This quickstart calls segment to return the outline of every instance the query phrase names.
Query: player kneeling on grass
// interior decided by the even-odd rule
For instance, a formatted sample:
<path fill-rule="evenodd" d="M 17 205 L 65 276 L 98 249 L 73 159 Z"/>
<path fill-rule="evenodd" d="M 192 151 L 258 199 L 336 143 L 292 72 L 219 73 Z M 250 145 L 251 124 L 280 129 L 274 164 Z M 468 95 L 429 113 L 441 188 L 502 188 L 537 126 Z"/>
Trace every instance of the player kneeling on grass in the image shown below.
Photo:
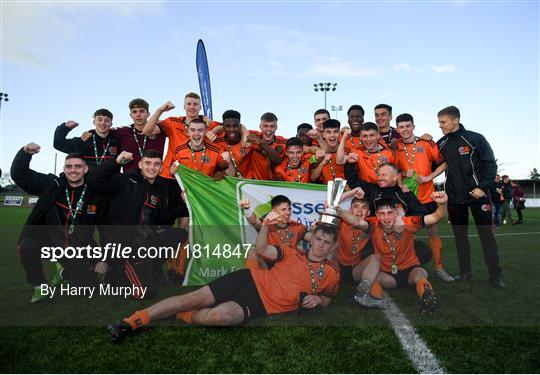
<path fill-rule="evenodd" d="M 337 239 L 337 228 L 323 224 L 318 225 L 311 240 L 311 251 L 303 252 L 288 246 L 274 246 L 268 245 L 269 226 L 275 224 L 272 214 L 263 221 L 256 243 L 257 254 L 277 261 L 273 269 L 265 270 L 255 268 L 238 270 L 218 278 L 198 290 L 185 294 L 167 298 L 118 322 L 112 323 L 107 327 L 113 341 L 117 342 L 132 331 L 153 321 L 174 316 L 185 322 L 211 326 L 228 326 L 240 324 L 248 319 L 266 315 L 289 312 L 302 308 L 310 309 L 320 305 L 324 307 L 328 306 L 332 297 L 337 295 L 339 283 L 339 274 L 335 263 L 327 259 Z"/>
<path fill-rule="evenodd" d="M 372 234 L 372 239 L 375 253 L 367 258 L 361 274 L 361 280 L 354 299 L 365 307 L 385 307 L 373 300 L 377 298 L 370 294 L 373 283 L 378 282 L 385 288 L 400 288 L 414 285 L 421 300 L 421 314 L 431 314 L 436 307 L 438 302 L 428 277 L 427 271 L 421 266 L 414 249 L 414 233 L 426 225 L 433 225 L 445 217 L 445 205 L 448 199 L 445 192 L 433 192 L 432 197 L 437 204 L 437 208 L 434 213 L 423 216 L 412 216 L 400 218 L 395 201 L 384 199 L 378 201 L 376 207 L 376 217 L 370 217 L 366 220 L 356 219 L 354 225 L 365 230 L 369 228 Z M 404 225 L 403 230 L 396 230 L 396 223 L 398 228 L 402 219 Z"/>

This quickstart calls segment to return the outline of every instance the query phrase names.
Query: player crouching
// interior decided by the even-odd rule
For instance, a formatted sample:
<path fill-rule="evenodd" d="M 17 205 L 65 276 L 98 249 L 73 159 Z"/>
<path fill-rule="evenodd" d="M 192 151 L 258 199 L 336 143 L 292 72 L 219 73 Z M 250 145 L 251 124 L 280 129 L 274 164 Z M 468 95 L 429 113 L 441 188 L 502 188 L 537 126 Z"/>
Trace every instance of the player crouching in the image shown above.
<path fill-rule="evenodd" d="M 428 277 L 427 271 L 421 266 L 414 249 L 414 233 L 426 225 L 433 225 L 445 217 L 445 205 L 448 199 L 445 192 L 433 192 L 432 197 L 437 204 L 436 212 L 428 215 L 403 217 L 399 216 L 396 204 L 393 200 L 382 199 L 376 203 L 376 217 L 370 217 L 365 220 L 357 218 L 354 225 L 364 230 L 370 229 L 375 253 L 365 259 L 355 299 L 358 303 L 367 307 L 381 307 L 380 303 L 375 302 L 376 298 L 370 294 L 373 283 L 380 283 L 383 288 L 403 288 L 407 286 L 414 286 L 421 301 L 421 312 L 425 315 L 430 315 L 439 303 Z"/>
<path fill-rule="evenodd" d="M 327 259 L 337 239 L 337 231 L 335 227 L 322 224 L 318 225 L 311 240 L 311 250 L 307 253 L 286 245 L 280 246 L 268 245 L 269 226 L 276 224 L 268 217 L 263 221 L 256 243 L 257 254 L 266 258 L 276 260 L 275 266 L 268 271 L 254 267 L 235 271 L 214 280 L 207 285 L 195 291 L 165 299 L 118 322 L 109 324 L 108 329 L 113 341 L 117 342 L 136 329 L 157 320 L 174 316 L 188 323 L 212 326 L 228 326 L 240 324 L 250 318 L 293 311 L 301 307 L 308 309 L 318 306 L 326 307 L 338 292 L 339 274 L 335 263 Z"/>

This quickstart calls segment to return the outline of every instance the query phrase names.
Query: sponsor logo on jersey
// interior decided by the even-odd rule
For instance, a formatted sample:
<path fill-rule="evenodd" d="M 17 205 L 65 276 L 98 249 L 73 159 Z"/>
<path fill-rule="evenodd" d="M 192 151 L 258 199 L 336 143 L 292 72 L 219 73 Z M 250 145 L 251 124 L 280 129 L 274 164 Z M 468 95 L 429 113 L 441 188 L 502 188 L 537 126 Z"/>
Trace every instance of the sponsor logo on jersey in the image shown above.
<path fill-rule="evenodd" d="M 458 151 L 460 155 L 466 155 L 470 154 L 470 150 L 471 151 L 469 146 L 461 146 L 463 147 L 459 147 Z"/>

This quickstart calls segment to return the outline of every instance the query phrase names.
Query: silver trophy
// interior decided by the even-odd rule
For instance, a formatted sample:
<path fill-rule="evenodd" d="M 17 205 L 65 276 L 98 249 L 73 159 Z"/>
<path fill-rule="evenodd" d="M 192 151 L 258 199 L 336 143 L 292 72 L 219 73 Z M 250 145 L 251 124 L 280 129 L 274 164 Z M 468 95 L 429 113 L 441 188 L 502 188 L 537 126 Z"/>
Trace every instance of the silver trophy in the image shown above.
<path fill-rule="evenodd" d="M 340 221 L 336 208 L 338 206 L 346 186 L 347 180 L 336 178 L 336 179 L 328 182 L 327 189 L 327 200 L 329 207 L 324 210 L 320 218 L 320 222 L 332 225 L 338 226 Z"/>

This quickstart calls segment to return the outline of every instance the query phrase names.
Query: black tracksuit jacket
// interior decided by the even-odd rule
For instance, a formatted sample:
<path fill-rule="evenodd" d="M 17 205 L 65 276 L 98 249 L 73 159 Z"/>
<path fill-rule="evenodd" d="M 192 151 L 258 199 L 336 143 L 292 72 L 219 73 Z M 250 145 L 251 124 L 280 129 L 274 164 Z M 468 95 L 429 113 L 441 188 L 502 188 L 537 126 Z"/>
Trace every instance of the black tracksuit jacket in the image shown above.
<path fill-rule="evenodd" d="M 497 171 L 497 167 L 492 149 L 484 136 L 478 133 L 466 130 L 462 124 L 460 124 L 459 130 L 444 136 L 437 142 L 440 151 L 448 165 L 446 172 L 445 190 L 449 198 L 449 203 L 458 204 L 464 204 L 471 203 L 477 201 L 468 194 L 475 188 L 481 188 L 489 198 L 490 187 L 493 183 Z"/>

